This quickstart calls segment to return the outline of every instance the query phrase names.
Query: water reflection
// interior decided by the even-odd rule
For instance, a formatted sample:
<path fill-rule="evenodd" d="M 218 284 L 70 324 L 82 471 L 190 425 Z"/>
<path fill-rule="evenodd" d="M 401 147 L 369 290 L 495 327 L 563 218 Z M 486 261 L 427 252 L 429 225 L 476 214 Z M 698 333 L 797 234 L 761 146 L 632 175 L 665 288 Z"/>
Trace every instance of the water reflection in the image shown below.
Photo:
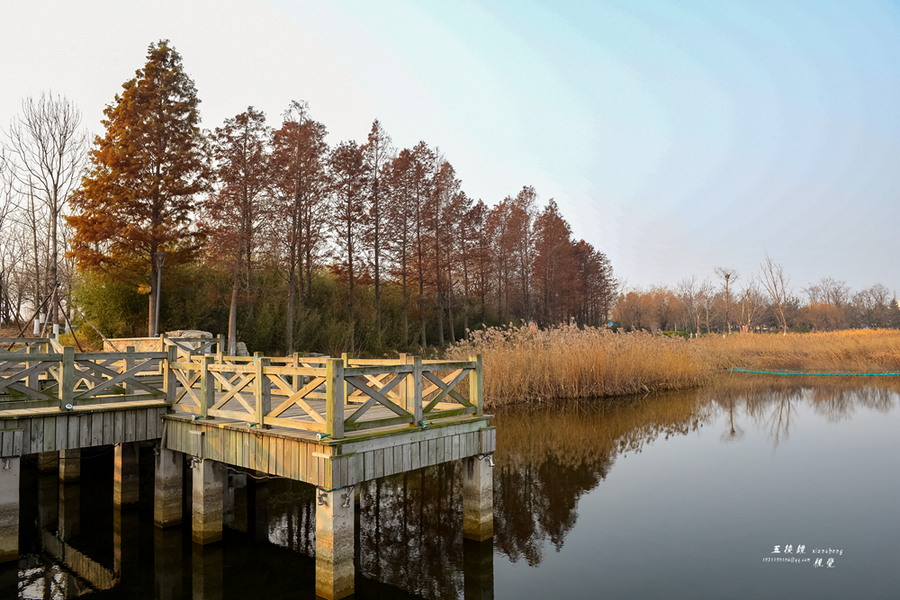
<path fill-rule="evenodd" d="M 900 406 L 900 385 L 887 381 L 865 382 L 726 375 L 704 389 L 600 404 L 589 402 L 516 406 L 497 411 L 498 442 L 494 473 L 494 539 L 480 545 L 462 539 L 462 469 L 453 462 L 363 484 L 357 488 L 357 598 L 494 598 L 496 556 L 537 568 L 548 560 L 548 549 L 561 552 L 580 523 L 579 508 L 588 493 L 600 487 L 620 462 L 658 444 L 711 431 L 712 443 L 735 451 L 761 438 L 779 453 L 813 416 L 836 424 L 864 411 L 886 413 Z M 53 599 L 93 595 L 100 598 L 178 598 L 312 597 L 315 547 L 315 499 L 312 486 L 230 471 L 225 499 L 226 534 L 223 544 L 204 549 L 190 544 L 188 526 L 164 531 L 152 526 L 151 474 L 143 473 L 140 508 L 113 510 L 111 459 L 101 457 L 91 466 L 86 459 L 82 483 L 60 486 L 55 476 L 41 475 L 32 467 L 23 469 L 21 543 L 23 557 L 16 568 L 0 567 L 0 597 Z M 605 518 L 594 512 L 588 520 Z"/>

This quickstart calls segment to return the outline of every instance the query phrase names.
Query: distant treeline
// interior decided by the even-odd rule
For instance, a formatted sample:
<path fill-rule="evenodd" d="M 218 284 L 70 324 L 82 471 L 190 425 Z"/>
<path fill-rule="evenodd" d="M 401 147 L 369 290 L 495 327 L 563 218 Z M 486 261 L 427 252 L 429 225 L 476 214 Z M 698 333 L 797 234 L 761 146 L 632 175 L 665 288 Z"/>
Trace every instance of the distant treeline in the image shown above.
<path fill-rule="evenodd" d="M 795 332 L 872 328 L 900 328 L 900 311 L 895 293 L 879 283 L 854 292 L 844 281 L 825 278 L 800 290 L 799 296 L 788 286 L 778 289 L 775 295 L 770 291 L 771 279 L 766 280 L 767 271 L 766 264 L 760 277 L 752 275 L 740 279 L 734 271 L 718 270 L 730 274 L 728 282 L 722 277 L 717 281 L 691 279 L 683 281 L 673 289 L 661 286 L 619 294 L 613 314 L 616 324 L 627 329 L 658 331 L 681 331 L 693 333 L 722 333 L 730 331 L 780 331 L 784 328 Z"/>

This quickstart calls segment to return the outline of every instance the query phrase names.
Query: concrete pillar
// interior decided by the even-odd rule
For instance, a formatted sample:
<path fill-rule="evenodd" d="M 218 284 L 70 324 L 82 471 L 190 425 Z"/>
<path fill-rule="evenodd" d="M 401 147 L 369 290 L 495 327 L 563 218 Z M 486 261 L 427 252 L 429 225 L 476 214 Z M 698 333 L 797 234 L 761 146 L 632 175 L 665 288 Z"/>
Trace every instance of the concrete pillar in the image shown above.
<path fill-rule="evenodd" d="M 221 600 L 223 596 L 223 551 L 221 545 L 209 546 L 192 545 L 192 598 L 199 600 Z"/>
<path fill-rule="evenodd" d="M 60 539 L 64 542 L 68 542 L 80 533 L 80 486 L 77 484 L 67 484 L 60 483 L 58 487 L 59 495 L 59 511 L 58 516 L 59 526 L 58 530 Z"/>
<path fill-rule="evenodd" d="M 74 449 L 72 450 L 63 450 L 59 452 L 59 476 L 61 481 L 67 483 L 73 483 L 80 480 L 80 473 L 81 449 Z"/>
<path fill-rule="evenodd" d="M 492 471 L 489 456 L 483 455 L 479 457 L 468 457 L 463 460 L 464 470 L 463 477 L 464 481 L 463 496 L 463 529 L 465 538 L 480 542 L 489 539 L 493 536 L 492 485 Z"/>
<path fill-rule="evenodd" d="M 140 521 L 138 512 L 133 510 L 126 510 L 120 505 L 113 508 L 113 528 L 114 574 L 119 581 L 129 581 L 134 579 L 140 568 L 138 552 L 139 548 L 138 539 L 139 535 Z"/>
<path fill-rule="evenodd" d="M 38 467 L 40 474 L 53 472 L 54 474 L 58 474 L 60 453 L 56 451 L 52 451 L 50 452 L 42 452 L 38 454 Z"/>
<path fill-rule="evenodd" d="M 52 473 L 40 474 L 38 480 L 38 528 L 52 532 L 56 531 L 59 512 L 59 480 L 58 470 Z"/>
<path fill-rule="evenodd" d="M 223 490 L 226 470 L 222 463 L 207 459 L 195 459 L 192 477 L 192 539 L 195 543 L 203 545 L 213 543 L 221 540 L 223 527 Z"/>
<path fill-rule="evenodd" d="M 17 560 L 19 555 L 19 509 L 20 457 L 0 458 L 0 563 Z"/>
<path fill-rule="evenodd" d="M 493 543 L 491 539 L 482 542 L 466 539 L 464 543 L 464 600 L 494 600 L 493 554 Z"/>
<path fill-rule="evenodd" d="M 182 524 L 183 488 L 183 472 L 184 454 L 169 450 L 163 447 L 156 448 L 155 467 L 154 506 L 154 521 L 157 527 L 163 528 Z"/>
<path fill-rule="evenodd" d="M 137 442 L 117 444 L 114 448 L 114 506 L 121 507 L 139 504 L 139 448 Z"/>
<path fill-rule="evenodd" d="M 350 488 L 328 491 L 316 488 L 316 595 L 327 600 L 336 600 L 353 594 L 355 573 L 354 568 L 355 523 L 354 516 L 355 511 L 353 492 Z"/>
<path fill-rule="evenodd" d="M 182 529 L 164 529 L 156 527 L 154 531 L 154 570 L 156 597 L 160 600 L 177 600 L 182 598 L 183 579 L 182 570 Z"/>

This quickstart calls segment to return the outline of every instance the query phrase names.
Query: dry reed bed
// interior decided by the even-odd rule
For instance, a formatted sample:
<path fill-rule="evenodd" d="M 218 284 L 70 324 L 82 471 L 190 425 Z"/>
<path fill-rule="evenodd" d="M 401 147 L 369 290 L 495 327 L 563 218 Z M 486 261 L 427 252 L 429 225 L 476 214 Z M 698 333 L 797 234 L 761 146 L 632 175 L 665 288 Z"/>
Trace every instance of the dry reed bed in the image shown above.
<path fill-rule="evenodd" d="M 707 336 L 694 341 L 708 369 L 743 368 L 765 370 L 786 370 L 810 372 L 855 373 L 900 371 L 900 330 L 846 330 L 833 332 L 798 334 L 734 334 L 724 338 L 720 336 Z"/>
<path fill-rule="evenodd" d="M 525 327 L 513 328 L 493 328 L 472 333 L 469 339 L 451 348 L 447 357 L 464 358 L 473 354 L 482 354 L 484 363 L 484 396 L 486 406 L 537 400 L 609 397 L 696 386 L 703 381 L 705 365 L 689 341 L 641 333 L 616 334 L 608 330 L 559 326 L 546 330 L 532 331 Z"/>

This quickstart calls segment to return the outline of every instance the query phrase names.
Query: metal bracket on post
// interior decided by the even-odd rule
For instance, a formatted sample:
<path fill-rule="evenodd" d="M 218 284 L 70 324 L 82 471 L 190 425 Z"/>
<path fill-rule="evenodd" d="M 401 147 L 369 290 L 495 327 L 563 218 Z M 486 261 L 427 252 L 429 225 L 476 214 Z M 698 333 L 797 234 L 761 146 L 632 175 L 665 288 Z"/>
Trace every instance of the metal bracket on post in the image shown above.
<path fill-rule="evenodd" d="M 319 488 L 316 489 L 317 495 L 317 501 L 318 505 L 327 506 L 327 492 Z"/>
<path fill-rule="evenodd" d="M 478 453 L 477 458 L 482 461 L 486 459 L 489 461 L 489 465 L 492 469 L 495 465 L 493 459 L 493 453 L 488 453 L 486 454 L 479 454 Z"/>
<path fill-rule="evenodd" d="M 353 500 L 354 496 L 354 491 L 355 485 L 352 485 L 345 488 L 341 498 L 343 498 L 342 505 L 343 508 L 348 508 Z"/>

